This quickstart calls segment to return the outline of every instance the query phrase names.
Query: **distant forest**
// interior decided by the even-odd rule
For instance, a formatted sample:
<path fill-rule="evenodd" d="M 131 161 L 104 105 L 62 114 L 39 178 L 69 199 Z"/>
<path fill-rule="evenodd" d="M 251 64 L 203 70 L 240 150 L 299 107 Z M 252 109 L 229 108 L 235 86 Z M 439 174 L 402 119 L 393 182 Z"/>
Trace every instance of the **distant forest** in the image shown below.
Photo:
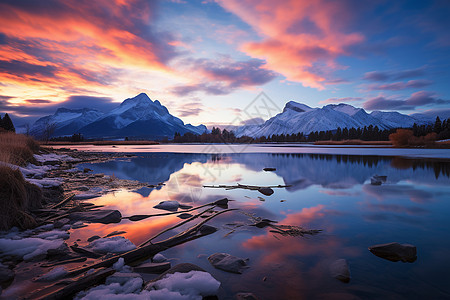
<path fill-rule="evenodd" d="M 176 132 L 171 142 L 178 143 L 247 143 L 284 142 L 311 142 L 331 140 L 335 141 L 350 140 L 377 141 L 389 141 L 389 136 L 396 132 L 397 128 L 380 130 L 377 126 L 370 125 L 362 128 L 340 128 L 330 131 L 314 131 L 305 136 L 303 133 L 273 135 L 266 137 L 253 138 L 246 136 L 237 138 L 233 131 L 223 130 L 219 128 L 213 127 L 211 133 L 204 133 L 200 135 L 196 135 L 191 133 L 186 133 L 182 135 Z M 412 128 L 405 128 L 411 130 L 413 135 L 417 137 L 427 136 L 431 133 L 435 133 L 438 140 L 446 139 L 450 139 L 450 119 L 442 121 L 438 116 L 433 124 L 427 125 L 420 125 L 414 124 Z"/>

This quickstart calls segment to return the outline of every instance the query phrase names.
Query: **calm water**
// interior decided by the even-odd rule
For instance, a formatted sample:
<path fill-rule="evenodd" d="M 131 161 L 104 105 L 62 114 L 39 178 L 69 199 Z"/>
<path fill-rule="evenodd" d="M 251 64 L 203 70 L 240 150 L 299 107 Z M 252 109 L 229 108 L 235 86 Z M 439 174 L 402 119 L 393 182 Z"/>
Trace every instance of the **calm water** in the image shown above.
<path fill-rule="evenodd" d="M 124 159 L 98 164 L 83 164 L 80 168 L 89 167 L 97 173 L 113 174 L 119 178 L 139 180 L 153 185 L 163 181 L 166 185 L 155 189 L 145 188 L 136 192 L 120 191 L 100 197 L 92 202 L 119 209 L 124 216 L 162 212 L 151 207 L 164 200 L 175 200 L 196 206 L 225 197 L 235 200 L 229 206 L 260 217 L 276 220 L 281 224 L 295 225 L 310 229 L 322 229 L 318 235 L 301 237 L 276 236 L 266 228 L 243 226 L 228 234 L 232 229 L 230 223 L 249 224 L 248 217 L 238 211 L 230 212 L 212 220 L 209 224 L 220 228 L 216 233 L 163 252 L 173 263 L 190 262 L 203 267 L 222 283 L 220 299 L 233 298 L 237 292 L 251 292 L 261 299 L 308 299 L 312 298 L 371 299 L 435 299 L 450 298 L 450 238 L 450 161 L 438 158 L 418 159 L 385 156 L 312 154 L 266 153 L 216 154 L 153 152 L 139 153 L 137 158 Z M 106 234 L 114 230 L 123 230 L 127 232 L 124 236 L 137 244 L 180 220 L 175 216 L 151 218 L 137 222 L 123 221 L 119 224 L 107 225 L 92 224 L 72 234 L 71 239 L 85 239 L 101 231 Z M 417 246 L 418 258 L 414 263 L 391 262 L 375 256 L 366 249 L 371 245 L 390 242 L 410 243 Z M 228 273 L 213 268 L 205 257 L 217 252 L 223 252 L 249 259 L 250 268 L 240 275 Z M 276 189 L 272 196 L 264 196 L 257 191 L 212 189 L 202 188 L 203 185 L 234 184 L 238 183 L 253 185 L 292 185 L 287 188 Z M 339 258 L 347 258 L 352 276 L 350 283 L 344 284 L 330 276 L 329 264 Z M 387 176 L 387 183 L 380 186 L 370 185 L 370 177 L 376 174 Z M 263 167 L 276 167 L 276 172 L 263 172 Z M 369 148 L 368 153 L 377 151 Z"/>

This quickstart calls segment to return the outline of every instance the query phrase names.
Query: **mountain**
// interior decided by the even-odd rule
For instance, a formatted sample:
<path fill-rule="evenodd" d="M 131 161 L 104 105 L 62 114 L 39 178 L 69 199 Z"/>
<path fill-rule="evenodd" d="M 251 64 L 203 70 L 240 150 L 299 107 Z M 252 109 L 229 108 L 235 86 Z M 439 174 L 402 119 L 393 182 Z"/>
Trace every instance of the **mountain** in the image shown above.
<path fill-rule="evenodd" d="M 381 129 L 386 129 L 400 127 L 411 127 L 414 123 L 423 124 L 434 121 L 429 118 L 422 117 L 422 118 L 408 116 L 395 112 L 385 112 L 375 111 L 369 114 L 363 108 L 357 108 L 347 104 L 333 104 L 327 105 L 321 108 L 312 108 L 304 104 L 290 101 L 285 106 L 281 113 L 271 118 L 261 125 L 249 125 L 240 127 L 236 132 L 236 136 L 240 137 L 245 135 L 253 137 L 268 136 L 275 134 L 286 134 L 301 133 L 308 134 L 313 131 L 320 131 L 335 130 L 339 127 L 341 128 L 362 127 L 371 125 L 377 126 Z"/>
<path fill-rule="evenodd" d="M 186 124 L 180 119 L 170 114 L 166 107 L 162 105 L 158 100 L 152 101 L 144 92 L 135 97 L 126 99 L 116 108 L 106 113 L 102 113 L 98 111 L 89 109 L 72 110 L 61 108 L 53 115 L 41 118 L 32 126 L 32 132 L 42 132 L 46 123 L 55 124 L 57 128 L 52 136 L 71 135 L 75 133 L 80 133 L 89 138 L 122 138 L 126 137 L 133 138 L 161 139 L 165 137 L 173 137 L 176 132 L 184 133 L 189 132 L 196 134 L 201 134 L 207 130 L 204 125 L 194 126 L 190 124 Z"/>
<path fill-rule="evenodd" d="M 43 117 L 37 120 L 33 125 L 30 130 L 32 135 L 38 136 L 43 133 L 46 127 L 50 125 L 55 125 L 53 136 L 62 136 L 71 135 L 78 132 L 80 128 L 81 128 L 94 121 L 100 118 L 104 114 L 98 110 L 86 108 L 80 109 L 74 109 L 60 108 L 52 115 Z"/>

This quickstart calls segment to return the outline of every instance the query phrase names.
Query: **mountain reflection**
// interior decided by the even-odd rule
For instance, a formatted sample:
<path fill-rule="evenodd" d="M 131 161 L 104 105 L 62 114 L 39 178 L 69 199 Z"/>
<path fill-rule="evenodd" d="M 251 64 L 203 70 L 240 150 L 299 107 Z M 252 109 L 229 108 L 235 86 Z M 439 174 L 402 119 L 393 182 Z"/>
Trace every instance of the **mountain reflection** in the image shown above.
<path fill-rule="evenodd" d="M 291 185 L 287 190 L 292 192 L 298 190 L 304 189 L 312 185 L 318 185 L 331 189 L 345 189 L 359 184 L 363 184 L 374 175 L 386 175 L 389 183 L 397 183 L 403 180 L 426 183 L 448 184 L 450 176 L 450 162 L 444 160 L 428 159 L 418 159 L 395 157 L 312 154 L 278 154 L 256 153 L 212 155 L 208 154 L 158 153 L 145 154 L 125 160 L 117 160 L 88 166 L 98 173 L 104 173 L 126 179 L 137 180 L 154 184 L 168 181 L 172 174 L 184 168 L 185 164 L 190 164 L 197 162 L 204 166 L 205 172 L 212 172 L 211 166 L 224 166 L 234 163 L 242 165 L 245 169 L 260 172 L 266 167 L 272 167 L 276 168 L 275 174 L 281 177 L 286 185 Z M 188 178 L 190 185 L 200 187 L 203 183 L 200 177 L 192 173 Z M 240 176 L 234 176 L 239 182 Z"/>

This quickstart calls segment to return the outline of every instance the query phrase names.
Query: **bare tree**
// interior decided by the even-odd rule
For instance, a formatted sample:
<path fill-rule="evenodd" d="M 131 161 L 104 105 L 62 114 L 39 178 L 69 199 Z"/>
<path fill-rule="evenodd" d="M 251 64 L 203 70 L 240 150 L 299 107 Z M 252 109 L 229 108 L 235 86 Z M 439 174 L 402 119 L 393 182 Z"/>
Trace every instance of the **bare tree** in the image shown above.
<path fill-rule="evenodd" d="M 44 124 L 44 126 L 42 134 L 43 139 L 47 144 L 53 134 L 56 129 L 56 124 L 47 120 Z"/>

